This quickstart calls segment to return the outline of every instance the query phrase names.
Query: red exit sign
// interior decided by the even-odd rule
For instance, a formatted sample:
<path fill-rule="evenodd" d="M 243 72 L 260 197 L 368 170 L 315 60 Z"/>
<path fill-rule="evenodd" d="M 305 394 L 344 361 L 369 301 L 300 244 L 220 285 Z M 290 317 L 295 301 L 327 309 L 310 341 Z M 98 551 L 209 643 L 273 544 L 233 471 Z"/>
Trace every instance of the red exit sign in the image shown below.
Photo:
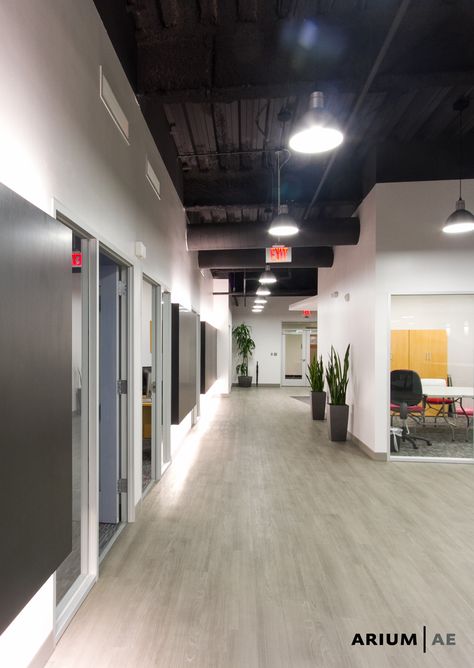
<path fill-rule="evenodd" d="M 82 266 L 82 253 L 80 252 L 72 252 L 71 259 L 72 267 L 75 268 L 81 268 Z"/>
<path fill-rule="evenodd" d="M 273 246 L 270 248 L 266 248 L 266 263 L 286 263 L 292 261 L 291 254 L 291 248 L 284 246 Z"/>

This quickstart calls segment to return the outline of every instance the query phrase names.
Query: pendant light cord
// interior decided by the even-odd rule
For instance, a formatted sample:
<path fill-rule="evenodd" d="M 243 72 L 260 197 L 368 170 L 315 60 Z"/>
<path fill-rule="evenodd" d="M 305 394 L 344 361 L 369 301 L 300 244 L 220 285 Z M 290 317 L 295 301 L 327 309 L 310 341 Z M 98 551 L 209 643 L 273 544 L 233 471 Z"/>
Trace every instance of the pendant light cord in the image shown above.
<path fill-rule="evenodd" d="M 277 151 L 277 216 L 280 212 L 280 153 L 281 152 Z"/>
<path fill-rule="evenodd" d="M 462 141 L 462 126 L 463 128 L 462 119 L 463 110 L 461 107 L 459 114 L 459 199 L 462 200 L 462 168 L 463 162 Z"/>

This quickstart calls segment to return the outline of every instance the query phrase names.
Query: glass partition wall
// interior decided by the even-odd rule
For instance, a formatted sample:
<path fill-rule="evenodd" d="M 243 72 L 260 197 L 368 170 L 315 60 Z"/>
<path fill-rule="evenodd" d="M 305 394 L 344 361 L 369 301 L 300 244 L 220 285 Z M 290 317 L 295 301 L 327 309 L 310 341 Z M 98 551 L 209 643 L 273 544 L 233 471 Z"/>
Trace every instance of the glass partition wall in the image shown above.
<path fill-rule="evenodd" d="M 474 455 L 473 430 L 474 364 L 474 295 L 458 294 L 431 294 L 427 295 L 393 295 L 391 301 L 391 338 L 390 361 L 391 380 L 390 419 L 390 458 L 408 457 L 459 460 L 473 459 Z"/>

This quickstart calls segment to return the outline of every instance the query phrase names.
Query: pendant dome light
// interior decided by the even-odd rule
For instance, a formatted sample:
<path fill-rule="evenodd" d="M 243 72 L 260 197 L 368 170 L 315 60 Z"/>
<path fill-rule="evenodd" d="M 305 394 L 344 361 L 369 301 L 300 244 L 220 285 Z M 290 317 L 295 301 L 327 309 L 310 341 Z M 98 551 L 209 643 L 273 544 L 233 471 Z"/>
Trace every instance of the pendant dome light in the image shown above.
<path fill-rule="evenodd" d="M 316 154 L 325 152 L 334 149 L 342 143 L 344 137 L 331 115 L 324 110 L 324 96 L 322 92 L 318 91 L 312 93 L 310 97 L 309 110 L 305 113 L 295 131 L 290 138 L 289 143 L 290 148 L 297 152 L 309 154 Z"/>
<path fill-rule="evenodd" d="M 263 298 L 256 298 L 254 301 L 254 305 L 265 305 L 268 301 L 267 299 Z"/>
<path fill-rule="evenodd" d="M 266 265 L 264 272 L 260 275 L 259 279 L 259 283 L 262 284 L 272 284 L 277 282 L 277 279 L 275 275 L 271 270 L 269 266 L 270 265 Z"/>
<path fill-rule="evenodd" d="M 465 98 L 461 98 L 453 105 L 453 109 L 459 112 L 459 197 L 456 203 L 454 212 L 449 215 L 443 227 L 443 232 L 450 234 L 459 234 L 474 231 L 474 215 L 465 208 L 465 202 L 462 196 L 462 113 L 469 105 L 469 100 Z"/>
<path fill-rule="evenodd" d="M 284 237 L 293 236 L 298 233 L 299 229 L 294 219 L 289 216 L 287 205 L 280 205 L 280 178 L 281 168 L 285 165 L 289 158 L 280 166 L 280 151 L 276 151 L 277 159 L 277 215 L 273 220 L 268 231 L 269 234 L 276 237 Z"/>
<path fill-rule="evenodd" d="M 256 295 L 260 297 L 261 296 L 263 297 L 268 296 L 272 293 L 271 292 L 267 287 L 262 286 L 258 288 L 256 292 Z"/>

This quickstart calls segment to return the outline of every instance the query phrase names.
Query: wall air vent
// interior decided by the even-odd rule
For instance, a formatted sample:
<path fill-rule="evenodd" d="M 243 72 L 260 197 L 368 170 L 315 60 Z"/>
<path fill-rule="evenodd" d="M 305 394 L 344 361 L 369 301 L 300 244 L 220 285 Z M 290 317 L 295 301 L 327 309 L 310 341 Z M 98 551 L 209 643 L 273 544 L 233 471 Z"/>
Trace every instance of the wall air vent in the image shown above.
<path fill-rule="evenodd" d="M 115 123 L 125 140 L 129 143 L 129 122 L 118 101 L 114 94 L 110 85 L 103 72 L 102 66 L 100 66 L 100 97 Z"/>
<path fill-rule="evenodd" d="M 161 199 L 161 190 L 160 192 L 161 187 L 160 182 L 148 159 L 146 161 L 146 177 L 153 189 L 158 198 Z"/>

